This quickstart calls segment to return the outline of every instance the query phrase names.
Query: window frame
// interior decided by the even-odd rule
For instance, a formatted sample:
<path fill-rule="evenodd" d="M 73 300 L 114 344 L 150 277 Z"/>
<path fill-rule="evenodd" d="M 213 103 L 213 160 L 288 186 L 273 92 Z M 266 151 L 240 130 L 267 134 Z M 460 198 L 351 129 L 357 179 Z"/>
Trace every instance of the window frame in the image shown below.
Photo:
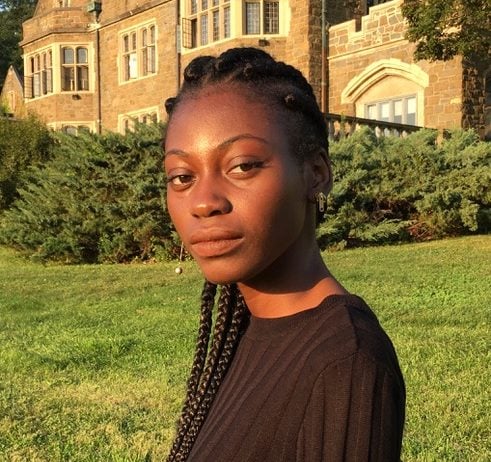
<path fill-rule="evenodd" d="M 156 21 L 152 20 L 121 31 L 119 34 L 119 57 L 118 61 L 120 65 L 119 80 L 119 84 L 124 84 L 144 78 L 155 76 L 158 72 L 158 55 L 157 51 L 158 35 L 158 31 Z"/>
<path fill-rule="evenodd" d="M 216 42 L 227 39 L 231 37 L 231 9 L 230 0 L 187 0 L 184 6 L 184 13 L 181 22 L 181 41 L 183 49 L 191 49 L 208 46 Z"/>
<path fill-rule="evenodd" d="M 243 12 L 242 16 L 243 22 L 243 35 L 248 36 L 273 36 L 280 35 L 281 29 L 281 14 L 282 2 L 279 0 L 243 0 Z M 257 5 L 257 11 L 259 15 L 255 20 L 256 21 L 254 29 L 249 23 L 248 12 L 248 6 Z M 271 11 L 275 9 L 275 18 L 273 19 L 267 17 L 267 12 L 271 7 Z"/>
<path fill-rule="evenodd" d="M 35 99 L 50 95 L 54 93 L 53 82 L 53 48 L 47 48 L 28 55 L 26 67 L 28 71 L 25 76 L 26 98 L 29 99 Z"/>
<path fill-rule="evenodd" d="M 366 119 L 375 120 L 382 122 L 400 123 L 400 124 L 405 125 L 418 126 L 418 94 L 411 94 L 409 95 L 404 95 L 372 101 L 364 103 L 364 116 Z M 401 109 L 401 121 L 395 121 L 396 113 L 395 107 L 397 102 L 402 102 Z M 388 117 L 381 117 L 382 109 L 384 105 L 388 105 Z M 414 100 L 414 112 L 408 112 L 408 105 L 410 100 Z M 373 118 L 370 114 L 370 108 L 375 106 L 376 114 L 376 118 Z M 408 121 L 408 116 L 414 114 L 414 124 L 412 121 Z"/>
<path fill-rule="evenodd" d="M 147 124 L 152 123 L 157 123 L 160 121 L 159 106 L 153 106 L 147 108 L 141 109 L 127 113 L 121 114 L 118 115 L 118 125 L 120 133 L 124 134 L 128 131 L 133 131 L 136 122 Z"/>
<path fill-rule="evenodd" d="M 90 71 L 89 46 L 85 44 L 74 44 L 68 45 L 62 44 L 60 47 L 60 93 L 69 93 L 90 92 Z M 70 50 L 72 53 L 72 62 L 65 62 L 65 50 Z M 79 52 L 83 51 L 85 52 L 85 60 L 80 59 Z M 71 83 L 67 86 L 70 88 L 66 87 L 67 80 Z"/>

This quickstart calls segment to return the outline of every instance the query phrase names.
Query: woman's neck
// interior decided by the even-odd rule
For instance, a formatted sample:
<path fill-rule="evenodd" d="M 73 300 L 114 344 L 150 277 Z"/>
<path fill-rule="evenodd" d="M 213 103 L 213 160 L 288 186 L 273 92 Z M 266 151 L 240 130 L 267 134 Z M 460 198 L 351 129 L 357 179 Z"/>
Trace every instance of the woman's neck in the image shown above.
<path fill-rule="evenodd" d="M 336 294 L 343 295 L 348 293 L 340 283 L 331 275 L 318 250 L 297 264 L 289 271 L 285 270 L 280 274 L 273 274 L 268 277 L 262 276 L 259 281 L 252 281 L 237 284 L 244 297 L 250 311 L 254 316 L 264 318 L 276 318 L 291 315 L 318 306 L 327 296 Z"/>

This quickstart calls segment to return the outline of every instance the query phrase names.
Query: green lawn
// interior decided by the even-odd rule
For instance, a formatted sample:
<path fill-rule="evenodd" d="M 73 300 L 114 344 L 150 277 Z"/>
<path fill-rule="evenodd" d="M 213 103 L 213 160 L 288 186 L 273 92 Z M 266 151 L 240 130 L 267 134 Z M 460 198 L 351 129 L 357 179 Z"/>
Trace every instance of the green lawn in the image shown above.
<path fill-rule="evenodd" d="M 178 415 L 194 343 L 201 279 L 192 262 L 186 262 L 182 276 L 174 274 L 172 264 L 77 266 L 41 265 L 27 262 L 10 250 L 0 247 L 0 461 L 162 461 L 171 441 L 175 419 Z M 477 236 L 422 244 L 360 249 L 324 254 L 330 268 L 350 290 L 363 296 L 373 308 L 396 346 L 406 381 L 408 400 L 403 461 L 491 461 L 491 367 L 490 338 L 491 236 Z"/>

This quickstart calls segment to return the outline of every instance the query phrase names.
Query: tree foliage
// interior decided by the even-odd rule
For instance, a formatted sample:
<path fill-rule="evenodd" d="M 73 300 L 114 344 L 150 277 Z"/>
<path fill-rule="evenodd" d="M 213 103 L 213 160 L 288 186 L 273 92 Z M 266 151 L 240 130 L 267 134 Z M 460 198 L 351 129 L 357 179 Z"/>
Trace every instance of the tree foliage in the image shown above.
<path fill-rule="evenodd" d="M 368 129 L 362 129 L 347 139 L 331 144 L 330 153 L 334 167 L 334 188 L 328 199 L 326 221 L 320 225 L 318 232 L 321 247 L 336 246 L 347 247 L 405 241 L 418 241 L 479 232 L 483 233 L 491 231 L 491 144 L 479 141 L 478 135 L 472 131 L 457 131 L 440 145 L 436 144 L 436 131 L 422 130 L 404 138 L 378 138 Z"/>
<path fill-rule="evenodd" d="M 17 190 L 20 179 L 30 165 L 47 161 L 50 156 L 51 148 L 53 144 L 53 139 L 49 131 L 44 124 L 33 116 L 23 119 L 15 120 L 7 118 L 1 117 L 1 107 L 0 110 L 0 212 L 9 207 L 12 202 L 18 197 Z"/>
<path fill-rule="evenodd" d="M 447 60 L 459 55 L 473 59 L 477 58 L 489 60 L 491 48 L 491 0 L 405 0 L 402 6 L 402 12 L 408 23 L 407 39 L 416 43 L 415 57 L 419 59 L 438 60 Z"/>
<path fill-rule="evenodd" d="M 0 89 L 2 86 L 9 66 L 14 65 L 18 70 L 22 70 L 23 64 L 19 43 L 22 37 L 22 23 L 26 20 L 32 17 L 37 1 L 35 0 L 0 0 Z"/>
<path fill-rule="evenodd" d="M 172 233 L 170 221 L 165 211 L 164 204 L 165 185 L 162 167 L 161 127 L 141 125 L 135 132 L 124 136 L 112 133 L 101 135 L 86 133 L 76 136 L 58 134 L 57 145 L 49 162 L 32 168 L 25 177 L 20 192 L 20 197 L 0 219 L 0 240 L 40 259 L 61 261 L 69 263 L 92 262 L 126 262 L 135 259 L 145 260 L 165 251 L 166 246 L 172 246 Z"/>

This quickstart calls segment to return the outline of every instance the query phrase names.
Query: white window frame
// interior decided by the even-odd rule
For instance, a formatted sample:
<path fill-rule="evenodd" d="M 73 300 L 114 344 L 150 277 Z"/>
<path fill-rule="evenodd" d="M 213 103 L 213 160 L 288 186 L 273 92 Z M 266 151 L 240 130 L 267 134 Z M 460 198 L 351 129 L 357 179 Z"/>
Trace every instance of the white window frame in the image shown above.
<path fill-rule="evenodd" d="M 158 123 L 160 119 L 159 110 L 159 106 L 152 106 L 127 113 L 118 115 L 118 125 L 120 133 L 124 134 L 128 131 L 133 131 L 135 123 L 137 122 L 145 124 Z"/>
<path fill-rule="evenodd" d="M 147 77 L 155 76 L 158 71 L 158 61 L 157 44 L 158 32 L 155 20 L 121 31 L 119 35 L 120 52 L 118 61 L 120 65 L 119 79 L 119 83 L 123 84 Z"/>
<path fill-rule="evenodd" d="M 90 92 L 90 69 L 89 46 L 85 44 L 67 45 L 60 45 L 60 91 L 64 93 L 70 92 L 74 93 L 85 92 Z M 73 62 L 65 62 L 65 57 L 64 50 L 69 50 L 72 52 Z M 85 52 L 85 59 L 81 57 Z"/>
<path fill-rule="evenodd" d="M 49 95 L 54 93 L 53 86 L 53 50 L 49 47 L 48 49 L 40 50 L 35 53 L 28 55 L 26 61 L 27 65 L 26 68 L 25 85 L 26 89 L 25 93 L 27 99 L 34 99 Z"/>
<path fill-rule="evenodd" d="M 410 95 L 400 96 L 386 99 L 368 102 L 364 104 L 364 114 L 367 119 L 390 122 L 400 123 L 406 125 L 411 125 L 418 126 L 418 94 L 412 94 Z M 396 121 L 396 104 L 401 101 L 401 121 Z M 408 106 L 410 100 L 414 100 L 414 112 L 408 113 Z M 382 117 L 382 112 L 384 107 L 388 107 L 388 117 Z M 408 119 L 409 114 L 414 114 L 414 123 Z M 374 108 L 376 113 L 374 118 L 370 113 L 372 108 Z"/>
<path fill-rule="evenodd" d="M 183 18 L 181 22 L 182 38 L 181 42 L 184 49 L 192 49 L 207 46 L 211 44 L 231 37 L 231 0 L 186 0 Z"/>
<path fill-rule="evenodd" d="M 279 0 L 243 0 L 243 35 L 248 36 L 254 35 L 261 36 L 272 36 L 279 35 L 281 30 L 281 14 L 282 2 Z M 249 23 L 248 12 L 248 8 L 253 6 L 256 5 L 258 15 L 257 19 L 257 28 L 252 29 L 252 24 Z M 269 8 L 276 9 L 275 16 L 276 16 L 275 20 L 268 20 L 267 15 Z"/>

